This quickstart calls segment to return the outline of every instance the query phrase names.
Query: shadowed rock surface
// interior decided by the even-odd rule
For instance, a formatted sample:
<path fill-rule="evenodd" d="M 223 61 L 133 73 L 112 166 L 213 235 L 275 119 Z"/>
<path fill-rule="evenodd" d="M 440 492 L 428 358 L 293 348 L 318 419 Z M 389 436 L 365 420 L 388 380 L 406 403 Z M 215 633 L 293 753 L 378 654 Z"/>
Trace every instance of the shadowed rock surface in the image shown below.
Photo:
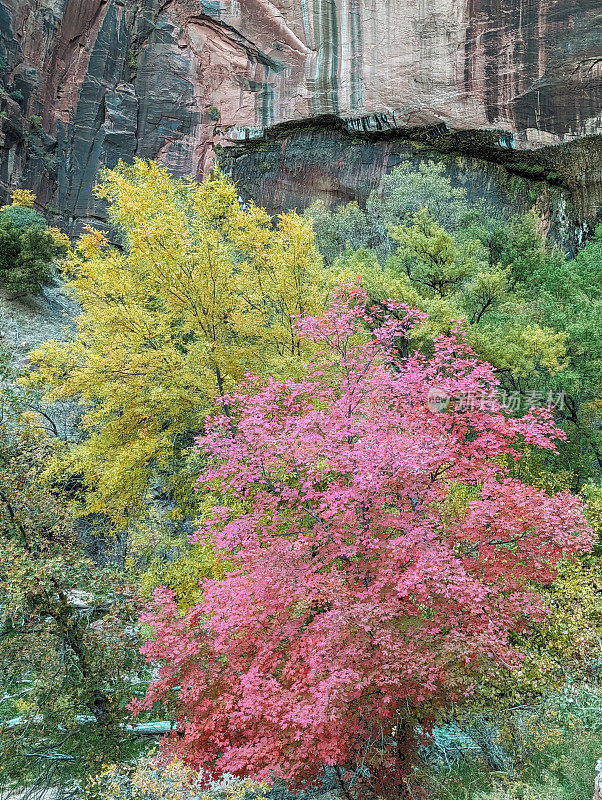
<path fill-rule="evenodd" d="M 0 62 L 4 88 L 0 103 L 0 202 L 16 186 L 29 186 L 69 230 L 105 216 L 103 206 L 91 193 L 100 167 L 137 156 L 158 158 L 177 174 L 198 176 L 214 162 L 216 146 L 237 148 L 222 161 L 237 161 L 239 178 L 247 172 L 244 152 L 248 152 L 253 194 L 272 210 L 307 201 L 308 188 L 288 186 L 302 159 L 317 165 L 308 184 L 330 201 L 364 197 L 366 180 L 371 188 L 391 165 L 390 151 L 407 145 L 390 145 L 394 136 L 423 138 L 432 152 L 498 164 L 523 178 L 562 186 L 572 203 L 571 222 L 593 222 L 599 213 L 602 182 L 598 133 L 602 131 L 602 9 L 596 0 L 388 0 L 107 0 L 0 0 Z M 320 136 L 309 142 L 306 133 L 289 131 L 283 148 L 277 125 L 320 120 Z M 356 188 L 332 162 L 333 150 L 343 148 L 352 165 L 363 164 Z M 262 141 L 270 166 L 264 183 L 258 174 L 255 144 Z M 460 180 L 471 184 L 472 167 Z M 278 185 L 275 170 L 284 178 Z"/>
<path fill-rule="evenodd" d="M 598 137 L 588 137 L 563 146 L 548 146 L 537 151 L 519 153 L 498 148 L 494 138 L 483 132 L 448 133 L 419 129 L 410 137 L 391 132 L 388 137 L 376 134 L 351 135 L 344 127 L 331 119 L 298 128 L 269 131 L 264 140 L 218 149 L 220 163 L 238 182 L 243 199 L 262 198 L 274 210 L 294 208 L 301 210 L 319 198 L 329 207 L 354 200 L 364 201 L 373 189 L 380 190 L 384 176 L 400 163 L 408 162 L 416 166 L 423 160 L 443 162 L 453 185 L 465 187 L 470 204 L 486 203 L 503 214 L 509 211 L 522 212 L 534 207 L 544 227 L 559 242 L 571 247 L 581 243 L 583 236 L 591 229 L 592 209 L 600 207 L 602 183 L 602 162 Z"/>

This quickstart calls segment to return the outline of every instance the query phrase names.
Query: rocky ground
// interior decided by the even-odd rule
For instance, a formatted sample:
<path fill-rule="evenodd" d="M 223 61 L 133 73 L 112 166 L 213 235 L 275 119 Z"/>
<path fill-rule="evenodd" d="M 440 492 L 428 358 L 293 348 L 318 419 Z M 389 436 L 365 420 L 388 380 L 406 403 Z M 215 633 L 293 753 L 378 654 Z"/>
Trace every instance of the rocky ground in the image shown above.
<path fill-rule="evenodd" d="M 8 292 L 0 284 L 0 338 L 5 347 L 13 354 L 18 365 L 23 366 L 27 363 L 27 356 L 30 350 L 51 339 L 62 339 L 73 325 L 74 318 L 77 313 L 77 304 L 68 297 L 59 278 L 58 277 L 37 296 L 27 295 L 16 296 Z"/>
<path fill-rule="evenodd" d="M 0 343 L 12 357 L 16 369 L 26 369 L 29 362 L 28 353 L 48 340 L 65 338 L 74 324 L 74 319 L 78 312 L 77 304 L 65 294 L 63 283 L 58 276 L 36 296 L 28 295 L 16 296 L 9 293 L 0 283 Z M 50 406 L 42 402 L 35 403 L 36 409 L 49 416 L 41 416 L 41 423 L 54 435 L 66 439 L 73 434 L 75 422 L 79 414 L 75 403 L 55 403 Z"/>

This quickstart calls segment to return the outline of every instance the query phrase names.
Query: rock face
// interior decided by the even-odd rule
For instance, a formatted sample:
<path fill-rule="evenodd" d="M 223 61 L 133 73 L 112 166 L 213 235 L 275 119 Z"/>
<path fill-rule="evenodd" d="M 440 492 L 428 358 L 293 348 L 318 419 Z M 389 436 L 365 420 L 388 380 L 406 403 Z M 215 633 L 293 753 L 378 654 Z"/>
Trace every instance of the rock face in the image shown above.
<path fill-rule="evenodd" d="M 213 161 L 216 148 L 236 144 L 236 162 L 241 165 L 241 148 L 256 141 L 274 142 L 271 133 L 278 125 L 329 119 L 335 135 L 356 143 L 378 178 L 389 166 L 381 157 L 386 138 L 422 133 L 431 136 L 430 148 L 453 150 L 450 136 L 482 131 L 473 151 L 459 149 L 466 157 L 504 162 L 508 152 L 529 154 L 525 166 L 542 165 L 530 152 L 575 142 L 602 132 L 602 30 L 599 0 L 353 0 L 44 0 L 0 0 L 0 62 L 4 87 L 0 103 L 0 202 L 16 185 L 30 187 L 66 221 L 102 218 L 103 208 L 91 193 L 100 167 L 137 156 L 159 158 L 177 174 L 199 176 Z M 600 194 L 598 139 L 586 146 L 586 177 L 583 157 L 559 176 L 576 200 L 576 216 L 592 221 L 599 209 Z M 280 207 L 256 180 L 256 197 L 274 209 Z M 320 181 L 328 183 L 330 163 L 323 159 Z M 545 178 L 553 158 L 547 156 L 539 178 Z M 367 154 L 365 141 L 382 143 Z M 363 197 L 361 187 L 350 195 Z M 280 166 L 286 172 L 286 152 Z M 326 197 L 337 196 L 326 187 Z"/>
<path fill-rule="evenodd" d="M 401 163 L 408 162 L 416 166 L 425 159 L 443 162 L 453 185 L 465 187 L 470 203 L 484 202 L 502 211 L 509 209 L 519 212 L 535 207 L 543 225 L 560 244 L 577 245 L 589 227 L 586 221 L 591 209 L 600 207 L 602 180 L 602 159 L 599 152 L 600 142 L 594 139 L 581 139 L 561 147 L 549 146 L 535 152 L 520 153 L 501 149 L 481 132 L 473 132 L 467 137 L 456 134 L 434 134 L 429 131 L 419 131 L 412 137 L 367 135 L 351 137 L 343 127 L 328 120 L 320 124 L 268 133 L 264 139 L 219 150 L 220 163 L 238 183 L 243 198 L 265 198 L 274 209 L 304 208 L 316 199 L 322 199 L 329 207 L 367 197 L 372 190 L 379 190 L 383 175 Z"/>

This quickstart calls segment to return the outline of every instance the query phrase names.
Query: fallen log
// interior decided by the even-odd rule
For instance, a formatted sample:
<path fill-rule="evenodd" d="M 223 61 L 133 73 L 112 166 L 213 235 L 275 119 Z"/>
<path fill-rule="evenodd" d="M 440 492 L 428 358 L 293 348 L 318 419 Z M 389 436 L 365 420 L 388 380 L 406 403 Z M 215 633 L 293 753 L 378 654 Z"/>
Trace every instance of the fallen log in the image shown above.
<path fill-rule="evenodd" d="M 124 730 L 137 736 L 159 736 L 168 733 L 172 728 L 172 722 L 166 721 L 159 721 L 130 724 L 120 724 Z M 29 724 L 36 724 L 43 721 L 43 715 L 36 715 L 33 717 L 16 717 L 7 721 L 3 725 L 0 721 L 0 730 L 5 729 L 9 729 Z M 89 715 L 79 715 L 75 717 L 75 722 L 79 725 L 81 725 L 98 722 L 95 716 Z"/>

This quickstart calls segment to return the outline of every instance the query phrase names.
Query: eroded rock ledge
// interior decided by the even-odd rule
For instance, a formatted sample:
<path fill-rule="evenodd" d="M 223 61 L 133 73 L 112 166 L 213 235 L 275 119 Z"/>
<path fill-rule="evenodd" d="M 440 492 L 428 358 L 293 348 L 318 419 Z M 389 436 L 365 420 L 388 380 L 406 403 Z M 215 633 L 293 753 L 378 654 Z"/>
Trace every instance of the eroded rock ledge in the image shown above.
<path fill-rule="evenodd" d="M 503 131 L 451 131 L 442 125 L 404 130 L 351 130 L 347 121 L 329 117 L 314 120 L 279 125 L 237 145 L 216 149 L 220 163 L 239 183 L 244 197 L 260 198 L 275 212 L 289 208 L 302 209 L 319 197 L 329 206 L 357 199 L 361 204 L 373 189 L 378 189 L 385 174 L 402 162 L 409 161 L 416 164 L 424 159 L 443 162 L 454 184 L 464 186 L 472 203 L 484 200 L 497 209 L 523 211 L 534 206 L 557 240 L 570 246 L 577 244 L 593 229 L 602 207 L 602 140 L 598 136 L 585 137 L 563 145 L 548 146 L 534 150 L 515 149 Z"/>

